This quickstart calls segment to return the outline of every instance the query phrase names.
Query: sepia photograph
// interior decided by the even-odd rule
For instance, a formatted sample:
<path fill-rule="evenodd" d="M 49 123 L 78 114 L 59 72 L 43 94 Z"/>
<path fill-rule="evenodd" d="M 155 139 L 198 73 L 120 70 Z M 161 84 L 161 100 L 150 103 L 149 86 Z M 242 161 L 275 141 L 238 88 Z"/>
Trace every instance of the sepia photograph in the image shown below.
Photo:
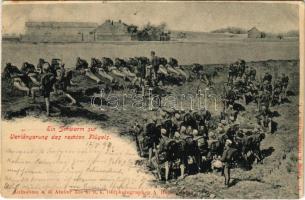
<path fill-rule="evenodd" d="M 6 1 L 2 3 L 1 24 L 1 195 L 5 198 L 96 198 L 227 199 L 297 199 L 303 197 L 304 43 L 304 2 L 296 1 L 286 2 L 216 1 L 82 1 Z"/>

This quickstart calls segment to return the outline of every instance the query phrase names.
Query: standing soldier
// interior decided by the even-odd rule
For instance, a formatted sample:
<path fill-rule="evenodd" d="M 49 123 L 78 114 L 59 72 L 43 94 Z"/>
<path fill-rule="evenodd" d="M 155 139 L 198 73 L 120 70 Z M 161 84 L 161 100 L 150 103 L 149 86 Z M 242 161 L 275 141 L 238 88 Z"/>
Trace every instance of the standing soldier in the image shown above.
<path fill-rule="evenodd" d="M 263 82 L 268 81 L 266 82 L 271 83 L 272 79 L 272 75 L 270 73 L 266 72 L 263 78 Z"/>
<path fill-rule="evenodd" d="M 159 69 L 159 60 L 157 56 L 156 56 L 154 51 L 151 51 L 151 62 L 152 70 L 153 74 L 150 74 L 154 77 L 152 79 L 156 80 L 157 78 L 157 73 Z"/>
<path fill-rule="evenodd" d="M 56 78 L 54 74 L 50 72 L 50 67 L 49 63 L 44 63 L 42 67 L 43 67 L 43 75 L 41 79 L 41 86 L 42 94 L 45 100 L 46 106 L 46 115 L 49 116 L 50 114 L 49 110 L 50 106 L 50 94 L 52 90 L 53 86 L 55 83 L 56 82 Z"/>
<path fill-rule="evenodd" d="M 286 99 L 287 95 L 287 90 L 289 81 L 289 77 L 283 73 L 281 77 L 282 87 L 282 91 L 284 92 L 284 96 Z"/>
<path fill-rule="evenodd" d="M 228 188 L 229 187 L 230 179 L 230 169 L 232 168 L 234 160 L 234 154 L 236 154 L 238 149 L 232 148 L 232 141 L 228 139 L 227 139 L 225 143 L 225 146 L 224 151 L 222 155 L 221 160 L 223 163 L 224 164 L 222 174 L 224 175 L 225 179 L 225 184 Z"/>
<path fill-rule="evenodd" d="M 246 62 L 244 60 L 240 60 L 238 67 L 239 67 L 238 72 L 239 70 L 239 77 L 243 77 L 243 76 L 245 72 L 246 66 Z"/>
<path fill-rule="evenodd" d="M 36 67 L 37 72 L 40 74 L 44 73 L 43 72 L 43 65 L 46 61 L 44 59 L 40 58 L 38 61 L 38 63 Z"/>
<path fill-rule="evenodd" d="M 256 79 L 256 69 L 253 67 L 251 67 L 250 70 L 250 79 L 251 81 L 255 81 Z"/>

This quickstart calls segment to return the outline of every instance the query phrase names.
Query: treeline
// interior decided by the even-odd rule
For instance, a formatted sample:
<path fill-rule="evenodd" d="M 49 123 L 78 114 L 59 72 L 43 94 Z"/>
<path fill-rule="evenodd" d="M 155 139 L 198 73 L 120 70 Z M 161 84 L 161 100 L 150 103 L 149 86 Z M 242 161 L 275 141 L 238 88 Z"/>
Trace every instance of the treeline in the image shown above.
<path fill-rule="evenodd" d="M 165 32 L 166 30 L 167 25 L 165 23 L 161 23 L 161 24 L 156 26 L 149 23 L 139 30 L 137 26 L 133 25 L 129 25 L 128 30 L 129 33 L 132 34 L 133 38 L 140 41 L 155 41 L 166 40 L 170 40 L 170 34 L 169 32 Z"/>
<path fill-rule="evenodd" d="M 261 32 L 262 36 L 262 38 L 276 38 L 293 37 L 299 37 L 299 32 L 297 30 L 294 30 L 283 33 L 277 33 Z M 236 27 L 228 27 L 226 28 L 222 28 L 211 31 L 211 33 L 223 33 L 240 34 L 247 34 L 248 32 L 247 30 L 242 28 Z"/>
<path fill-rule="evenodd" d="M 288 31 L 290 32 L 280 33 L 274 33 L 262 32 L 262 38 L 277 38 L 282 39 L 288 37 L 299 37 L 299 32 L 297 31 Z"/>
<path fill-rule="evenodd" d="M 239 34 L 246 34 L 247 32 L 247 30 L 241 28 L 235 27 L 228 27 L 226 28 L 222 28 L 211 31 L 211 33 L 224 33 Z"/>

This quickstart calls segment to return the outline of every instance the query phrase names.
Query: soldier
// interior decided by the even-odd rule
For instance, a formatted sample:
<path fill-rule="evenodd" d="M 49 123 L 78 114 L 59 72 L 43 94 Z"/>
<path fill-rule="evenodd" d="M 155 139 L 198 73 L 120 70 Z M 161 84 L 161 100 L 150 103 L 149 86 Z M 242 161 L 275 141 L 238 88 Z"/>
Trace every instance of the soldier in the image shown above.
<path fill-rule="evenodd" d="M 259 134 L 254 134 L 247 136 L 242 139 L 242 154 L 243 154 L 245 158 L 247 154 L 250 150 L 256 158 L 257 160 L 257 162 L 261 162 L 263 158 L 261 153 L 260 146 L 260 145 L 262 141 L 265 137 L 265 134 L 263 133 L 257 133 Z"/>
<path fill-rule="evenodd" d="M 281 79 L 282 85 L 281 83 L 282 87 L 282 91 L 284 92 L 284 96 L 286 99 L 287 94 L 287 90 L 289 81 L 289 77 L 283 73 L 281 77 Z"/>
<path fill-rule="evenodd" d="M 246 88 L 246 91 L 244 99 L 245 99 L 245 104 L 247 105 L 250 101 L 255 100 L 256 100 L 256 99 L 258 96 L 259 92 L 257 87 L 253 82 L 249 82 Z"/>
<path fill-rule="evenodd" d="M 244 76 L 245 76 L 245 80 L 247 83 L 250 79 L 251 74 L 251 70 L 249 66 L 246 65 L 245 67 L 245 71 Z"/>
<path fill-rule="evenodd" d="M 28 96 L 32 96 L 32 102 L 36 101 L 35 100 L 35 92 L 39 90 L 39 89 L 38 85 L 34 84 L 30 77 L 23 73 L 15 66 L 10 63 L 7 63 L 3 71 L 3 78 L 10 84 L 15 88 L 18 90 L 26 92 L 26 93 Z"/>
<path fill-rule="evenodd" d="M 76 66 L 76 70 L 87 69 L 88 69 L 89 65 L 87 61 L 83 59 L 82 59 L 79 57 L 77 57 Z"/>
<path fill-rule="evenodd" d="M 27 62 L 24 62 L 21 68 L 21 72 L 22 72 L 29 77 L 36 86 L 39 86 L 40 84 L 40 82 L 38 80 L 38 72 L 36 70 L 34 65 Z"/>
<path fill-rule="evenodd" d="M 273 114 L 269 109 L 269 108 L 263 105 L 261 110 L 257 116 L 256 117 L 258 121 L 258 125 L 260 125 L 264 130 L 266 127 L 271 134 L 273 132 L 272 127 L 272 120 Z"/>
<path fill-rule="evenodd" d="M 60 68 L 61 66 L 61 59 L 55 58 L 54 57 L 51 61 L 50 69 L 51 73 L 55 74 L 56 76 L 56 70 Z"/>
<path fill-rule="evenodd" d="M 235 146 L 235 137 L 237 133 L 239 130 L 239 124 L 237 123 L 231 126 L 230 127 L 226 132 L 225 135 L 226 135 L 228 139 L 230 139 L 233 143 Z"/>
<path fill-rule="evenodd" d="M 259 98 L 259 110 L 261 110 L 264 105 L 266 108 L 269 108 L 271 100 L 271 96 L 270 92 L 266 91 L 262 91 L 262 92 Z"/>
<path fill-rule="evenodd" d="M 254 67 L 250 67 L 250 79 L 251 81 L 255 81 L 256 79 L 256 69 Z"/>
<path fill-rule="evenodd" d="M 271 95 L 273 92 L 273 87 L 271 83 L 272 82 L 270 82 L 267 80 L 266 79 L 263 83 L 263 89 L 261 89 L 265 92 L 269 93 Z"/>
<path fill-rule="evenodd" d="M 189 76 L 188 75 L 178 64 L 178 63 L 177 59 L 171 57 L 170 59 L 169 57 L 169 61 L 168 64 L 174 68 L 179 74 L 180 76 L 184 77 L 185 80 L 188 80 Z"/>
<path fill-rule="evenodd" d="M 266 82 L 271 84 L 272 79 L 272 75 L 270 73 L 266 72 L 263 78 L 263 82 L 265 82 L 266 80 Z"/>
<path fill-rule="evenodd" d="M 243 77 L 243 76 L 245 72 L 246 67 L 246 63 L 245 60 L 240 60 L 238 67 L 239 75 L 239 77 Z"/>
<path fill-rule="evenodd" d="M 156 154 L 157 170 L 159 178 L 160 181 L 161 179 L 161 171 L 159 166 L 162 164 L 164 164 L 165 172 L 165 179 L 166 183 L 167 183 L 169 176 L 169 163 L 168 159 L 167 154 L 168 149 L 167 148 L 170 141 L 170 139 L 167 134 L 167 132 L 165 129 L 161 129 L 161 135 L 160 142 L 157 148 L 156 153 Z"/>
<path fill-rule="evenodd" d="M 96 59 L 95 58 L 91 58 L 91 63 L 89 68 L 88 65 L 87 61 L 83 60 L 79 58 L 78 60 L 77 58 L 76 68 L 80 70 L 82 70 L 82 72 L 91 79 L 97 82 L 97 84 L 101 83 L 101 79 L 96 75 L 98 70 L 99 65 L 100 67 L 100 62 Z"/>
<path fill-rule="evenodd" d="M 274 85 L 272 97 L 271 104 L 273 107 L 276 104 L 280 104 L 282 101 L 281 92 L 282 94 L 282 88 L 281 81 L 279 78 L 276 83 Z"/>
<path fill-rule="evenodd" d="M 50 106 L 50 94 L 52 90 L 54 83 L 55 85 L 56 79 L 56 78 L 54 74 L 50 72 L 50 67 L 49 63 L 44 63 L 42 67 L 43 67 L 43 75 L 41 81 L 41 86 L 42 94 L 45 100 L 46 106 L 46 115 L 49 116 L 50 114 L 49 110 Z"/>
<path fill-rule="evenodd" d="M 235 68 L 233 64 L 231 64 L 229 65 L 228 78 L 228 83 L 233 84 L 233 81 L 235 72 Z"/>
<path fill-rule="evenodd" d="M 66 73 L 64 66 L 64 64 L 62 64 L 56 71 L 56 82 L 54 84 L 54 90 L 56 94 L 59 89 L 62 93 L 62 94 L 69 98 L 71 101 L 70 105 L 76 104 L 76 100 L 67 92 L 67 87 L 70 86 L 72 77 L 72 73 L 70 70 L 70 73 Z"/>
<path fill-rule="evenodd" d="M 232 141 L 228 139 L 227 139 L 225 143 L 225 146 L 224 151 L 222 155 L 221 159 L 220 159 L 223 164 L 223 169 L 222 174 L 224 175 L 225 179 L 225 184 L 228 188 L 229 187 L 230 181 L 230 171 L 233 165 L 235 160 L 235 156 L 237 153 L 237 149 L 233 148 L 232 147 Z"/>
<path fill-rule="evenodd" d="M 159 64 L 160 66 L 159 62 L 159 58 L 156 56 L 154 51 L 151 51 L 151 63 L 152 71 L 150 72 L 152 72 L 151 76 L 152 74 L 152 79 L 155 80 L 157 79 L 157 73 L 159 70 Z"/>
<path fill-rule="evenodd" d="M 231 86 L 231 90 L 229 87 L 229 91 L 227 93 L 225 101 L 226 101 L 226 107 L 228 107 L 228 105 L 232 105 L 233 106 L 235 102 L 236 99 L 237 101 L 237 95 L 236 90 L 234 90 Z"/>
<path fill-rule="evenodd" d="M 144 156 L 143 143 L 143 126 L 136 120 L 134 124 L 131 128 L 130 132 L 134 135 L 136 143 L 137 146 L 140 153 L 141 158 L 142 157 Z"/>
<path fill-rule="evenodd" d="M 38 61 L 38 63 L 36 67 L 37 72 L 40 74 L 44 73 L 43 72 L 42 65 L 43 67 L 43 65 L 46 61 L 43 59 L 41 57 Z"/>
<path fill-rule="evenodd" d="M 238 112 L 234 110 L 232 105 L 229 105 L 228 109 L 226 110 L 227 122 L 230 124 L 234 123 L 236 120 L 238 113 Z"/>

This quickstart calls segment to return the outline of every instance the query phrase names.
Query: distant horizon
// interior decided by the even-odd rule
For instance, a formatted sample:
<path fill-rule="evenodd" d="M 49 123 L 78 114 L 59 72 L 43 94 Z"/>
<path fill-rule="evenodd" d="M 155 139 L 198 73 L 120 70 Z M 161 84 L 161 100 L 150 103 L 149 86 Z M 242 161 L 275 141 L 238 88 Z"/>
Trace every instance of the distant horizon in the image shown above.
<path fill-rule="evenodd" d="M 46 21 L 30 20 L 25 22 L 26 23 L 30 22 L 39 23 L 47 23 L 45 22 L 52 23 L 84 23 L 97 24 L 97 26 L 99 26 L 104 23 L 107 19 L 100 23 L 92 21 L 56 21 L 52 20 Z M 221 27 L 210 31 L 201 31 L 183 30 L 176 30 L 168 29 L 168 30 L 176 32 L 184 32 L 203 33 L 212 33 L 217 30 L 229 28 L 236 28 L 241 29 L 247 31 L 255 27 L 256 26 L 252 26 L 252 27 L 248 29 L 240 27 L 234 26 L 229 26 L 225 27 Z M 268 33 L 277 34 L 287 33 L 291 32 L 295 32 L 295 31 L 299 32 L 299 30 L 295 29 L 288 30 L 284 32 L 269 32 L 259 29 L 256 27 L 259 31 Z M 121 22 L 126 24 L 129 25 L 134 25 L 140 28 L 144 28 L 136 24 L 129 24 L 127 23 L 123 20 L 119 19 L 119 20 L 115 20 L 109 19 L 109 20 L 117 22 L 120 20 L 122 21 Z M 2 33 L 5 35 L 16 35 L 21 34 L 19 35 L 25 34 L 24 30 L 23 32 L 15 33 Z M 146 24 L 150 23 L 151 22 L 147 22 Z M 159 25 L 157 24 L 151 24 L 154 25 Z M 213 33 L 216 34 L 218 33 Z"/>
<path fill-rule="evenodd" d="M 64 2 L 60 3 L 54 2 L 4 2 L 2 5 L 2 32 L 6 34 L 9 33 L 17 33 L 22 34 L 25 30 L 25 21 L 66 21 L 102 23 L 106 20 L 110 18 L 115 21 L 121 20 L 128 24 L 133 24 L 142 27 L 149 22 L 153 25 L 157 25 L 161 23 L 166 23 L 169 30 L 176 31 L 209 32 L 219 28 L 232 27 L 239 27 L 248 30 L 255 26 L 262 31 L 274 33 L 287 32 L 291 30 L 299 30 L 299 3 L 275 2 L 270 3 L 266 2 L 185 2 L 180 1 L 172 2 L 167 1 L 157 2 L 110 2 L 105 1 L 101 2 Z"/>

